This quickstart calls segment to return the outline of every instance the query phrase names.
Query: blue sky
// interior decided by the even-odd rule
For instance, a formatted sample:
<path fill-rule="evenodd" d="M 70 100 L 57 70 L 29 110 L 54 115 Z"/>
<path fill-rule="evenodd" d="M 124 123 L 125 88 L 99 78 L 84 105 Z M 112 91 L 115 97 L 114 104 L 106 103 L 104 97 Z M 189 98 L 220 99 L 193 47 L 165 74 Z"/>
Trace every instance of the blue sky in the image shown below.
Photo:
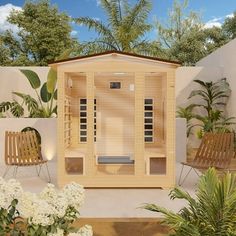
<path fill-rule="evenodd" d="M 189 10 L 200 11 L 202 16 L 202 19 L 209 27 L 213 25 L 220 25 L 224 21 L 225 17 L 231 15 L 236 9 L 236 0 L 189 0 Z M 73 17 L 84 16 L 88 16 L 96 18 L 100 20 L 105 21 L 106 19 L 105 15 L 99 4 L 99 0 L 51 0 L 52 3 L 57 5 L 60 10 L 65 12 L 69 15 Z M 173 3 L 173 0 L 152 0 L 153 8 L 151 12 L 149 17 L 149 21 L 152 22 L 155 17 L 163 21 L 164 22 L 166 20 L 168 11 L 171 7 Z M 9 13 L 10 9 L 15 6 L 22 7 L 25 1 L 23 0 L 0 0 L 0 29 L 1 31 L 10 27 L 12 27 L 6 22 L 6 18 Z M 85 27 L 73 24 L 73 36 L 78 37 L 80 41 L 91 39 L 95 36 L 93 32 L 89 32 Z M 156 39 L 156 34 L 155 30 L 152 31 L 146 36 L 151 39 Z M 136 2 L 136 0 L 128 0 L 131 2 Z"/>

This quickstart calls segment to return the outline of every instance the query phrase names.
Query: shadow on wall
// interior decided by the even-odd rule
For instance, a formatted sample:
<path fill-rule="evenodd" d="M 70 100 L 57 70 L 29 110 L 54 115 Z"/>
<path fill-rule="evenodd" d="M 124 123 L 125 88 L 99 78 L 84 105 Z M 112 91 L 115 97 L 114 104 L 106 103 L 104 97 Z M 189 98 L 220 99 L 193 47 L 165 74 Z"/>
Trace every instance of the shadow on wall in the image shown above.
<path fill-rule="evenodd" d="M 55 118 L 47 118 L 49 119 L 43 118 L 4 118 L 0 119 L 0 153 L 1 157 L 0 159 L 0 163 L 4 163 L 5 139 L 4 141 L 5 135 L 5 131 L 20 131 L 24 128 L 29 126 L 34 128 L 37 129 L 41 136 L 42 142 L 42 153 L 43 157 L 49 160 L 53 160 L 53 162 L 56 158 L 56 123 L 57 119 Z"/>

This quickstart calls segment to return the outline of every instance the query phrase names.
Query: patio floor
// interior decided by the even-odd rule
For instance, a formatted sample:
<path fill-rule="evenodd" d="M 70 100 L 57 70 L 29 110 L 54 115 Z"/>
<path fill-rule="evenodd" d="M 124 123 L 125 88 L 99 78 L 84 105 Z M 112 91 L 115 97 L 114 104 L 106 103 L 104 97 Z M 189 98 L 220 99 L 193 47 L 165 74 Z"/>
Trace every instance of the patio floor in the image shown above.
<path fill-rule="evenodd" d="M 171 190 L 153 189 L 87 189 L 86 192 L 85 204 L 81 209 L 81 217 L 86 218 L 146 218 L 161 217 L 156 213 L 150 212 L 139 208 L 145 203 L 154 203 L 172 210 L 176 212 L 185 205 L 185 202 L 178 200 L 171 201 L 168 195 Z M 35 167 L 23 167 L 18 169 L 17 178 L 21 183 L 25 191 L 39 192 L 47 185 L 45 173 L 42 173 L 42 178 L 37 177 Z M 198 177 L 193 171 L 184 184 L 183 188 L 193 195 L 195 190 Z M 53 184 L 56 184 L 56 162 L 52 160 L 49 164 L 49 168 L 51 175 Z M 176 180 L 178 180 L 181 165 L 177 162 Z M 5 166 L 1 164 L 0 169 L 1 176 L 5 167 Z M 8 172 L 7 178 L 11 177 L 13 169 Z"/>

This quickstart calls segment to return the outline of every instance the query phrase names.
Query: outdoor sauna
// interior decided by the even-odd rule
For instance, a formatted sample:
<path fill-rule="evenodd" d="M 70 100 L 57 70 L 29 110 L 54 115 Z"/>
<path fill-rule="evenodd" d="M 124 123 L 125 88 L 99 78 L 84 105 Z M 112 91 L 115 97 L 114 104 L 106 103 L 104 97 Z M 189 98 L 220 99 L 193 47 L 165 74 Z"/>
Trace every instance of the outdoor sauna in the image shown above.
<path fill-rule="evenodd" d="M 176 62 L 166 61 L 155 58 L 120 52 L 108 52 L 100 54 L 80 57 L 53 62 L 49 65 L 57 70 L 58 80 L 58 128 L 57 132 L 58 140 L 58 184 L 61 186 L 71 181 L 76 181 L 86 187 L 115 188 L 144 188 L 159 187 L 166 188 L 173 187 L 175 183 L 175 70 L 180 64 Z"/>

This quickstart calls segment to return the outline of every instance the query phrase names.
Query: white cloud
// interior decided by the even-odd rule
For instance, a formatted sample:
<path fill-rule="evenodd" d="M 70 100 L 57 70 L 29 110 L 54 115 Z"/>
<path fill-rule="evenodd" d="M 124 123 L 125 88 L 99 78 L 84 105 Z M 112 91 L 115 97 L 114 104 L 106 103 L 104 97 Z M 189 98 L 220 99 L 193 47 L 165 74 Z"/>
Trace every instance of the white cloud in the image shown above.
<path fill-rule="evenodd" d="M 223 23 L 226 18 L 230 18 L 234 17 L 234 14 L 232 13 L 227 15 L 226 15 L 222 17 L 218 17 L 218 18 L 216 17 L 212 19 L 205 23 L 204 28 L 211 28 L 215 26 L 216 27 L 221 27 Z"/>
<path fill-rule="evenodd" d="M 234 14 L 232 13 L 227 15 L 226 14 L 226 18 L 233 18 L 234 16 Z"/>
<path fill-rule="evenodd" d="M 0 5 L 0 31 L 3 32 L 7 30 L 11 30 L 14 32 L 12 33 L 17 33 L 19 30 L 19 28 L 15 25 L 10 24 L 7 20 L 7 18 L 10 14 L 10 13 L 13 9 L 21 11 L 23 9 L 20 7 L 16 6 L 9 3 L 9 4 L 4 5 Z"/>
<path fill-rule="evenodd" d="M 208 21 L 208 22 L 205 23 L 204 28 L 220 27 L 221 27 L 222 23 L 222 21 L 223 17 L 219 17 L 217 18 L 213 18 L 213 19 Z"/>
<path fill-rule="evenodd" d="M 101 0 L 96 0 L 97 5 L 98 7 L 101 3 Z"/>
<path fill-rule="evenodd" d="M 74 30 L 72 31 L 71 32 L 71 36 L 76 36 L 78 33 L 78 31 Z"/>
<path fill-rule="evenodd" d="M 96 21 L 100 21 L 100 18 L 96 17 L 91 18 Z"/>

